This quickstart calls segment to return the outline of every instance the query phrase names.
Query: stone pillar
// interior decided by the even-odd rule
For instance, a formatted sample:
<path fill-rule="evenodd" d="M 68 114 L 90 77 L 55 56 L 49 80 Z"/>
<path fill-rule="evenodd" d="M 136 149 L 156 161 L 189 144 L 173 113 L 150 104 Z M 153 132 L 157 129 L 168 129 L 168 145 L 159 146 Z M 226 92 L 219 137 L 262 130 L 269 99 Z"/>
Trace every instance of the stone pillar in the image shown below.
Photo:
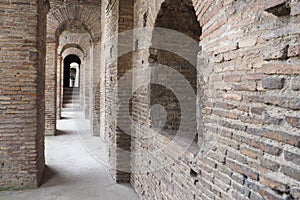
<path fill-rule="evenodd" d="M 1 21 L 0 26 L 0 64 L 1 68 L 0 79 L 0 176 L 0 191 L 4 189 L 35 188 L 40 184 L 45 165 L 44 150 L 44 145 L 45 105 L 44 100 L 45 84 L 44 80 L 45 76 L 46 32 L 46 14 L 49 8 L 44 1 L 20 0 L 12 1 L 1 1 L 1 9 L 5 11 L 0 13 L 0 17 Z"/>
<path fill-rule="evenodd" d="M 45 106 L 46 110 L 45 123 L 45 135 L 55 135 L 56 129 L 56 99 L 57 97 L 56 92 L 57 75 L 56 77 L 57 69 L 57 43 L 55 42 L 47 42 L 47 55 L 46 60 L 45 87 L 46 85 L 45 94 Z"/>

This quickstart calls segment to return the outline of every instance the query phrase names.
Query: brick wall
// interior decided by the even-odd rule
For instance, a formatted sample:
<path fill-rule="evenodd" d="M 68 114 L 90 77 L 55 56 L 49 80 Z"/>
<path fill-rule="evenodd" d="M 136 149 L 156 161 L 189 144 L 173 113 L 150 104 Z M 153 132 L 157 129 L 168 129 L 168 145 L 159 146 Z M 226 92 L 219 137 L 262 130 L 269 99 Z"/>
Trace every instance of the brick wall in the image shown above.
<path fill-rule="evenodd" d="M 197 119 L 199 140 L 207 141 L 205 136 L 216 135 L 214 147 L 206 154 L 195 154 L 191 149 L 182 154 L 177 153 L 184 151 L 178 144 L 170 151 L 165 151 L 153 157 L 146 154 L 164 148 L 166 144 L 170 143 L 170 139 L 161 135 L 146 139 L 134 139 L 132 145 L 133 153 L 143 152 L 145 156 L 138 154 L 134 154 L 132 165 L 132 170 L 152 169 L 152 171 L 145 170 L 141 173 L 133 173 L 131 182 L 139 195 L 143 199 L 290 199 L 299 199 L 299 152 L 299 89 L 298 85 L 299 73 L 299 20 L 298 2 L 286 3 L 288 1 L 253 1 L 252 2 L 227 1 L 194 1 L 193 4 L 202 32 L 200 39 L 202 50 L 198 55 L 198 71 L 197 80 L 199 109 L 201 113 Z M 137 1 L 135 5 L 135 27 L 141 27 L 145 25 L 152 28 L 157 21 L 156 17 L 161 10 L 160 3 Z M 155 90 L 145 91 L 145 96 L 137 95 L 133 108 L 133 113 L 141 113 L 146 119 L 136 117 L 142 123 L 153 123 L 146 117 L 148 108 L 144 109 L 145 105 L 151 105 L 146 97 Z M 140 64 L 151 55 L 148 50 L 135 52 L 134 62 Z M 141 135 L 148 134 L 145 130 L 135 127 L 134 131 Z M 158 165 L 161 163 L 170 163 L 166 166 Z M 179 27 L 168 27 L 175 29 Z"/>
<path fill-rule="evenodd" d="M 91 107 L 91 124 L 90 126 L 92 135 L 96 136 L 100 136 L 100 66 L 101 44 L 100 42 L 96 42 L 94 43 L 93 52 L 93 75 L 92 79 L 93 83 L 93 87 L 91 91 L 91 95 L 93 96 L 91 103 L 90 101 Z"/>
<path fill-rule="evenodd" d="M 26 1 L 25 0 L 12 2 L 4 1 L 0 2 L 1 16 L 0 30 L 1 62 L 1 99 L 0 104 L 1 110 L 0 141 L 1 139 L 0 156 L 1 163 L 0 174 L 0 189 L 25 188 L 37 187 L 40 182 L 44 167 L 44 116 L 45 112 L 44 99 L 44 91 L 45 55 L 46 49 L 45 45 L 46 33 L 46 13 L 48 8 L 40 1 Z"/>
<path fill-rule="evenodd" d="M 266 1 L 201 0 L 118 1 L 101 1 L 101 8 L 98 1 L 52 0 L 50 13 L 47 18 L 47 41 L 60 41 L 49 48 L 51 52 L 45 73 L 45 18 L 47 6 L 40 1 L 38 5 L 28 1 L 0 2 L 1 18 L 0 26 L 1 70 L 2 80 L 0 98 L 1 119 L 0 138 L 4 145 L 0 147 L 0 188 L 36 187 L 40 180 L 44 165 L 44 90 L 44 77 L 47 72 L 46 93 L 52 97 L 46 98 L 47 106 L 46 121 L 52 133 L 55 129 L 55 81 L 62 82 L 55 75 L 55 64 L 59 58 L 54 57 L 58 53 L 64 58 L 73 52 L 81 58 L 81 101 L 86 117 L 91 120 L 91 131 L 109 143 L 109 163 L 112 175 L 117 182 L 131 182 L 141 199 L 300 199 L 299 127 L 300 55 L 299 1 Z M 153 76 L 153 65 L 168 66 L 182 74 L 197 94 L 190 108 L 197 105 L 197 109 L 183 110 L 173 93 L 160 86 L 147 84 L 157 78 Z M 171 52 L 155 49 L 157 33 L 151 31 L 130 33 L 126 38 L 117 34 L 131 29 L 161 27 L 179 31 L 196 41 L 200 40 L 196 54 L 189 44 L 177 47 L 182 41 L 167 34 L 162 42 L 181 51 L 194 61 L 190 63 Z M 198 135 L 198 143 L 193 142 L 191 148 L 185 149 L 182 143 L 187 138 L 180 138 L 179 142 L 172 142 L 168 134 L 150 134 L 150 129 L 157 125 L 149 108 L 155 104 L 161 104 L 168 113 L 165 127 L 166 133 L 176 131 L 180 125 L 179 121 L 184 119 L 186 132 Z M 132 88 L 136 89 L 129 104 L 131 117 L 134 122 L 128 133 L 122 129 L 129 121 L 119 103 L 131 95 Z M 170 73 L 160 73 L 159 77 L 173 86 L 178 86 L 184 91 L 182 83 L 170 79 Z M 133 66 L 136 71 L 124 85 L 119 81 Z M 184 112 L 194 115 L 190 118 L 182 119 Z M 197 59 L 197 73 L 191 67 Z M 127 48 L 133 51 L 119 56 Z M 90 44 L 101 39 L 101 43 Z M 79 40 L 81 34 L 86 35 Z"/>
<path fill-rule="evenodd" d="M 132 54 L 130 53 L 123 55 L 119 55 L 123 48 L 128 48 L 132 49 L 132 40 L 129 38 L 122 38 L 122 36 L 117 34 L 128 30 L 132 30 L 133 26 L 133 1 L 113 1 L 109 3 L 105 1 L 102 2 L 102 7 L 106 8 L 105 12 L 105 16 L 102 17 L 102 24 L 105 24 L 102 39 L 103 43 L 102 50 L 102 54 L 101 58 L 104 58 L 105 72 L 105 94 L 105 103 L 104 101 L 105 109 L 105 133 L 100 136 L 108 141 L 109 151 L 109 163 L 112 175 L 117 182 L 128 182 L 130 178 L 130 160 L 128 156 L 124 156 L 124 152 L 130 152 L 130 146 L 131 140 L 129 135 L 120 129 L 119 123 L 122 123 L 122 108 L 118 107 L 124 91 L 119 88 L 125 85 L 119 86 L 117 80 L 128 70 L 130 70 L 131 66 Z"/>
<path fill-rule="evenodd" d="M 57 87 L 56 89 L 57 83 L 57 43 L 55 42 L 49 43 L 51 42 L 47 42 L 47 54 L 46 61 L 45 82 L 45 108 L 46 106 L 45 114 L 46 112 L 45 121 L 45 135 L 55 135 L 56 133 L 56 103 Z"/>

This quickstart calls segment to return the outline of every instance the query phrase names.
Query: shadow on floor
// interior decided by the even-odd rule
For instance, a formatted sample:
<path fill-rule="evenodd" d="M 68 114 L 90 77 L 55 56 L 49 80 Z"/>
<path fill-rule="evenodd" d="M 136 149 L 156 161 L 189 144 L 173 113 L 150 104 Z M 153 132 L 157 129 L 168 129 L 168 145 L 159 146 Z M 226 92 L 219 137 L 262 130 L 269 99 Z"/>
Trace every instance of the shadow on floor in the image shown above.
<path fill-rule="evenodd" d="M 58 173 L 53 169 L 46 165 L 44 171 L 42 178 L 41 185 L 42 185 L 49 181 L 55 177 L 56 177 Z"/>
<path fill-rule="evenodd" d="M 74 117 L 69 116 L 67 117 L 61 117 L 60 120 L 65 120 L 74 119 Z"/>
<path fill-rule="evenodd" d="M 59 136 L 72 134 L 72 132 L 70 131 L 68 131 L 56 130 L 56 136 Z"/>

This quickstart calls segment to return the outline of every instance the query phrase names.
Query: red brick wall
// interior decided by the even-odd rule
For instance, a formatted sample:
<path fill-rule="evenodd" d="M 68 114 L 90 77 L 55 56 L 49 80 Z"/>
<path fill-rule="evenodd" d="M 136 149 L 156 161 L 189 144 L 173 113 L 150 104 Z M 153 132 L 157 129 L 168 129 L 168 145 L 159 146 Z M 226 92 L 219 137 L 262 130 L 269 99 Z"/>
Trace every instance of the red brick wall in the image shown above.
<path fill-rule="evenodd" d="M 25 188 L 38 187 L 44 167 L 44 108 L 44 86 L 45 60 L 46 18 L 47 6 L 39 1 L 26 1 L 22 0 L 11 3 L 7 1 L 1 1 L 0 6 L 3 11 L 0 15 L 1 19 L 0 27 L 1 65 L 1 99 L 0 104 L 1 109 L 0 138 L 1 142 L 0 153 L 1 172 L 0 185 L 0 189 Z"/>
<path fill-rule="evenodd" d="M 287 1 L 251 1 L 245 2 L 228 0 L 222 1 L 193 1 L 194 8 L 202 30 L 200 41 L 202 49 L 198 57 L 198 69 L 202 74 L 198 74 L 198 83 L 205 81 L 205 85 L 198 84 L 198 100 L 202 109 L 198 108 L 202 115 L 197 122 L 202 124 L 202 128 L 198 130 L 199 137 L 214 134 L 218 136 L 215 140 L 214 148 L 205 155 L 195 155 L 192 151 L 188 151 L 181 155 L 175 152 L 181 147 L 175 145 L 173 152 L 164 152 L 159 156 L 154 157 L 139 155 L 133 157 L 132 170 L 146 169 L 153 165 L 154 171 L 142 173 L 133 173 L 131 182 L 139 195 L 142 199 L 282 199 L 299 199 L 299 140 L 299 68 L 299 13 L 298 9 L 299 3 L 286 4 Z M 161 5 L 137 0 L 135 4 L 135 23 L 136 27 L 142 27 L 147 13 L 146 26 L 153 27 Z M 165 147 L 170 141 L 166 136 L 158 135 L 148 139 L 135 138 L 133 142 L 133 153 L 143 152 L 148 153 Z M 133 110 L 136 113 L 144 113 L 144 97 L 139 95 Z M 145 60 L 150 55 L 145 51 L 139 51 L 134 57 L 136 63 Z M 141 135 L 146 135 L 147 131 L 134 127 L 135 131 Z M 160 166 L 165 160 L 169 160 L 170 165 Z M 147 119 L 140 118 L 140 122 L 147 123 Z M 203 92 L 205 98 L 200 99 Z"/>
<path fill-rule="evenodd" d="M 45 135 L 55 135 L 56 133 L 56 102 L 57 88 L 56 90 L 57 84 L 57 43 L 55 42 L 51 42 L 53 43 L 48 42 L 47 45 L 46 69 L 45 74 L 45 108 L 46 106 L 45 114 L 46 112 L 45 121 Z"/>

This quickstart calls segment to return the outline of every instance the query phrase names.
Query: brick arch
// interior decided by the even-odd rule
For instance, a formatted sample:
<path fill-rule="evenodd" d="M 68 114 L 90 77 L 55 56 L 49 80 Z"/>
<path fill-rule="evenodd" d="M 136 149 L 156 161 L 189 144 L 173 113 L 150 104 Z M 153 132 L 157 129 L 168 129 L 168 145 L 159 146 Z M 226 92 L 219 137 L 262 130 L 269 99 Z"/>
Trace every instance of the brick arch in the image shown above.
<path fill-rule="evenodd" d="M 47 29 L 48 37 L 51 38 L 58 38 L 59 36 L 64 30 L 67 24 L 74 22 L 78 22 L 81 23 L 83 29 L 88 32 L 93 40 L 99 40 L 101 35 L 101 21 L 100 15 L 97 14 L 97 13 L 80 6 L 76 5 L 70 6 L 72 5 L 66 5 L 66 6 L 55 9 L 48 14 L 47 19 Z"/>
<path fill-rule="evenodd" d="M 199 38 L 202 32 L 200 25 L 200 23 L 198 23 L 196 13 L 193 5 L 192 0 L 165 0 L 161 5 L 160 9 L 156 16 L 155 22 L 154 23 L 154 27 L 158 27 L 170 29 L 183 33 L 192 38 L 195 40 L 199 40 Z"/>
<path fill-rule="evenodd" d="M 77 48 L 82 50 L 84 54 L 85 53 L 89 51 L 88 50 L 91 46 L 90 42 L 90 38 L 88 34 L 81 34 L 75 33 L 63 32 L 59 38 L 59 42 L 58 51 L 57 49 L 58 54 L 62 54 L 61 53 L 65 48 L 70 46 L 73 47 L 77 47 Z"/>
<path fill-rule="evenodd" d="M 157 66 L 157 64 L 164 65 L 175 70 L 181 74 L 189 84 L 189 85 L 194 91 L 193 96 L 188 103 L 189 107 L 184 109 L 190 109 L 182 111 L 182 104 L 181 106 L 179 100 L 175 95 L 168 87 L 157 84 L 151 84 L 150 89 L 150 104 L 154 105 L 158 104 L 164 107 L 167 117 L 165 124 L 162 131 L 172 136 L 176 135 L 179 131 L 184 130 L 188 143 L 193 140 L 197 132 L 196 104 L 197 82 L 197 78 L 196 60 L 199 48 L 192 49 L 192 47 L 186 48 L 186 43 L 182 43 L 181 40 L 187 39 L 187 44 L 194 40 L 195 44 L 199 43 L 199 39 L 202 31 L 196 15 L 193 4 L 191 0 L 165 0 L 161 5 L 153 22 L 152 27 L 155 28 L 163 28 L 166 33 L 168 33 L 168 40 L 162 40 L 161 33 L 155 29 L 152 34 L 151 44 L 149 54 L 149 62 L 150 66 Z M 172 52 L 157 48 L 161 45 L 166 47 L 170 44 L 175 45 L 182 52 Z M 169 85 L 178 89 L 178 82 L 169 80 Z M 188 111 L 189 115 L 189 119 L 187 121 L 182 113 Z M 191 58 L 191 60 L 187 60 L 178 53 L 181 53 Z M 188 38 L 177 38 L 181 34 L 185 34 Z M 175 35 L 171 34 L 172 31 L 179 32 Z M 151 123 L 155 125 L 154 119 Z M 173 31 L 165 30 L 166 29 L 174 30 Z"/>
<path fill-rule="evenodd" d="M 210 34 L 214 31 L 221 27 L 222 25 L 226 23 L 223 19 L 213 19 L 213 18 L 221 9 L 223 5 L 222 1 L 218 2 L 219 1 L 206 1 L 192 0 L 188 0 L 193 7 L 195 11 L 197 18 L 198 23 L 199 22 L 200 26 L 205 28 L 204 30 L 203 28 L 203 33 L 200 38 L 203 38 Z M 155 7 L 149 5 L 147 10 L 144 10 L 144 20 L 145 26 L 150 27 L 154 27 L 154 24 L 156 20 L 162 5 L 168 1 L 170 0 L 158 0 Z M 212 23 L 212 26 L 204 27 L 204 25 L 208 23 L 211 19 L 216 21 L 216 23 Z M 228 4 L 230 3 L 226 3 L 226 5 Z"/>
<path fill-rule="evenodd" d="M 84 55 L 85 53 L 84 49 L 79 45 L 74 43 L 70 44 L 67 44 L 62 47 L 59 52 L 59 55 L 63 56 L 66 50 L 71 49 L 75 49 L 77 50 Z M 71 54 L 74 54 L 80 57 L 81 56 L 77 55 L 75 52 Z"/>

